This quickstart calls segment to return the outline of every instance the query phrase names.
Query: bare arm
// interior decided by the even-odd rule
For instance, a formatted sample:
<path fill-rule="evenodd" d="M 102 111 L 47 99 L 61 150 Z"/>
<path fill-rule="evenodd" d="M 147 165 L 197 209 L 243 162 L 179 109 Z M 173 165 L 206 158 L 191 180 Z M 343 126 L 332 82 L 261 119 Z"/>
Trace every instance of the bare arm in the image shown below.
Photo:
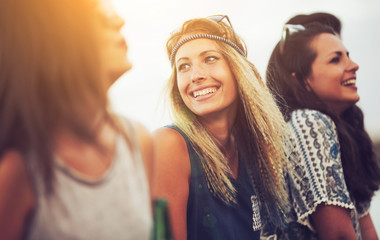
<path fill-rule="evenodd" d="M 331 205 L 326 205 L 322 204 L 317 207 L 315 212 L 311 216 L 312 222 L 318 234 L 318 238 L 321 239 L 328 240 L 333 239 L 356 240 L 357 238 L 354 228 L 352 224 L 349 211 L 351 210 L 342 207 Z"/>
<path fill-rule="evenodd" d="M 156 157 L 154 185 L 153 193 L 156 198 L 161 197 L 168 200 L 169 212 L 172 224 L 174 239 L 179 239 L 183 240 L 187 238 L 187 204 L 189 192 L 189 179 L 191 170 L 191 166 L 188 152 L 185 140 L 177 130 L 163 128 L 156 131 L 154 135 L 154 140 L 156 148 Z"/>
<path fill-rule="evenodd" d="M 0 227 L 1 239 L 8 240 L 21 239 L 25 226 L 25 220 L 27 216 L 34 207 L 34 196 L 31 184 L 30 184 L 25 166 L 19 154 L 15 152 L 7 152 L 0 160 Z"/>
<path fill-rule="evenodd" d="M 359 221 L 361 230 L 362 238 L 364 240 L 377 240 L 379 239 L 377 234 L 373 223 L 371 217 L 369 213 L 368 214 L 362 217 Z"/>

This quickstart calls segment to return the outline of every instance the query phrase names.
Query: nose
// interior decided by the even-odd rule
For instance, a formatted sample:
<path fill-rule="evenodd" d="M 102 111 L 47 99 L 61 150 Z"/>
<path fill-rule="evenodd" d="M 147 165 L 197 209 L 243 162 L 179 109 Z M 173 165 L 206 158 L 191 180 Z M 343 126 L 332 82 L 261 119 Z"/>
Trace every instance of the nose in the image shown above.
<path fill-rule="evenodd" d="M 355 72 L 359 69 L 359 65 L 355 62 L 353 60 L 349 59 L 349 62 L 347 67 L 347 71 L 350 71 Z"/>
<path fill-rule="evenodd" d="M 115 14 L 117 13 L 113 14 L 111 21 L 112 22 L 112 26 L 117 29 L 119 30 L 123 27 L 125 23 L 124 19 L 117 14 Z"/>
<path fill-rule="evenodd" d="M 195 83 L 203 80 L 206 79 L 206 73 L 204 69 L 200 66 L 198 65 L 194 65 L 192 71 L 193 69 L 192 74 L 192 82 Z"/>

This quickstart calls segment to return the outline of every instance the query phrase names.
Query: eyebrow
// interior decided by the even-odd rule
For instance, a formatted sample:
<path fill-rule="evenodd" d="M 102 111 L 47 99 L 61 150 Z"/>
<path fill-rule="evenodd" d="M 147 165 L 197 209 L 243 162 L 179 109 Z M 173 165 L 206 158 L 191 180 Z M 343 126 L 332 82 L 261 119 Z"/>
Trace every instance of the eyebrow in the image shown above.
<path fill-rule="evenodd" d="M 344 54 L 345 52 L 346 56 L 350 57 L 349 56 L 349 51 L 344 51 L 346 52 L 340 51 L 335 51 L 326 56 L 330 57 L 332 55 L 339 55 L 337 56 L 342 57 Z"/>
<path fill-rule="evenodd" d="M 203 56 L 211 52 L 214 52 L 219 54 L 221 53 L 217 50 L 204 50 L 206 51 L 202 51 L 199 55 L 199 56 Z M 181 60 L 189 60 L 189 57 L 183 57 L 179 58 L 176 62 L 177 63 Z"/>
<path fill-rule="evenodd" d="M 332 53 L 328 54 L 328 56 L 332 55 L 336 55 L 341 56 L 343 55 L 343 52 L 341 51 L 333 51 L 335 52 L 330 52 Z"/>

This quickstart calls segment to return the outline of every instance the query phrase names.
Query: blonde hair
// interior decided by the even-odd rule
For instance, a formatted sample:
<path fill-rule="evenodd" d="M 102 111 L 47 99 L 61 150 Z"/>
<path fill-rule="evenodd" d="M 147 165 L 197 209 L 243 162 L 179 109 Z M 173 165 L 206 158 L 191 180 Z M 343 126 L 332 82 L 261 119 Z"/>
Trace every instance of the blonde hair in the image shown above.
<path fill-rule="evenodd" d="M 269 213 L 273 213 L 271 204 L 275 203 L 279 208 L 281 213 L 288 209 L 288 197 L 283 174 L 286 169 L 285 159 L 287 150 L 286 145 L 287 127 L 282 115 L 271 95 L 253 64 L 240 54 L 231 46 L 220 41 L 216 41 L 222 53 L 227 60 L 236 80 L 239 96 L 239 108 L 233 132 L 237 141 L 240 153 L 244 156 L 245 162 L 257 195 L 262 198 L 261 202 L 267 205 L 266 209 Z M 170 92 L 171 106 L 175 124 L 187 135 L 201 159 L 210 191 L 217 197 L 226 203 L 235 202 L 235 189 L 228 177 L 230 172 L 226 159 L 213 140 L 211 136 L 198 120 L 196 115 L 189 110 L 181 98 L 177 84 L 175 63 L 167 87 Z M 218 23 L 206 18 L 202 18 L 186 21 L 180 30 L 172 35 L 167 42 L 167 51 L 169 58 L 175 45 L 185 36 L 200 33 L 213 34 L 227 39 L 233 42 L 246 53 L 246 49 L 242 40 L 234 33 L 232 28 L 223 22 Z"/>

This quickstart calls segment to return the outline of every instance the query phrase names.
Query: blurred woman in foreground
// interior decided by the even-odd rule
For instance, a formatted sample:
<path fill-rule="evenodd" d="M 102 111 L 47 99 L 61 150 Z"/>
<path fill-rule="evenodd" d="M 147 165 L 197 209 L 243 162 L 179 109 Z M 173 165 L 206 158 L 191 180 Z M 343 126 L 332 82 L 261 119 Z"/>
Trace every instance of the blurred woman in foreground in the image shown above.
<path fill-rule="evenodd" d="M 0 90 L 0 239 L 149 239 L 151 220 L 149 185 L 153 152 L 151 137 L 142 127 L 113 113 L 109 106 L 107 92 L 112 83 L 132 66 L 126 57 L 127 45 L 120 32 L 124 22 L 114 11 L 108 0 L 64 0 L 60 1 L 42 0 L 33 1 L 14 0 L 0 2 Z"/>

